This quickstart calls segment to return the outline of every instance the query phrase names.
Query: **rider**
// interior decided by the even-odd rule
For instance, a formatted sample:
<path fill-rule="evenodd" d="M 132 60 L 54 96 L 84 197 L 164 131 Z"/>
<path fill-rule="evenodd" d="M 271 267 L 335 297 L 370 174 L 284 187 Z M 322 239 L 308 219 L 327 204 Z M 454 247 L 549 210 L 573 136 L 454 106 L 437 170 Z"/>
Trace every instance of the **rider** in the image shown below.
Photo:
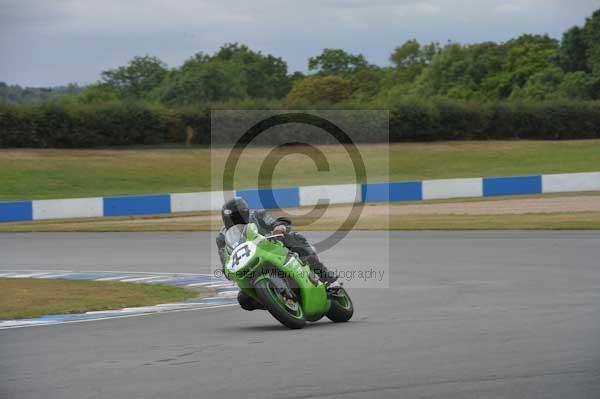
<path fill-rule="evenodd" d="M 226 201 L 221 210 L 221 215 L 224 227 L 218 235 L 216 241 L 221 262 L 224 268 L 226 256 L 225 231 L 235 225 L 252 223 L 256 224 L 260 235 L 283 234 L 282 243 L 291 251 L 297 253 L 300 257 L 330 290 L 336 289 L 340 285 L 333 273 L 329 272 L 320 260 L 314 248 L 303 235 L 292 231 L 291 220 L 285 217 L 274 217 L 264 210 L 250 210 L 246 201 L 239 196 Z M 247 310 L 262 309 L 262 306 L 241 291 L 237 296 L 241 307 Z"/>

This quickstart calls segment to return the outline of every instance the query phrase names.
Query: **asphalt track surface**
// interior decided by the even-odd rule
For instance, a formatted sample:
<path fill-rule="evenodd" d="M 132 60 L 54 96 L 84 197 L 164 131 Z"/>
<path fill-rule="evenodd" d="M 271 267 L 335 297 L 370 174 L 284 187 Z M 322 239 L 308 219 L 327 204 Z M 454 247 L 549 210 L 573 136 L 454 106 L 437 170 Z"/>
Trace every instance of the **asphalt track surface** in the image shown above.
<path fill-rule="evenodd" d="M 403 233 L 391 233 L 392 263 L 389 289 L 353 289 L 356 315 L 347 325 L 322 321 L 295 332 L 282 327 L 263 311 L 246 312 L 236 307 L 0 331 L 0 398 L 9 398 L 314 398 L 600 398 L 600 234 L 596 232 L 431 232 Z M 116 234 L 0 234 L 0 269 L 161 271 L 166 272 L 209 272 L 206 252 L 213 249 L 207 233 L 122 233 Z M 325 253 L 324 260 L 333 264 L 370 255 L 374 262 L 386 249 L 377 243 L 388 234 L 381 232 L 353 232 L 349 241 Z"/>

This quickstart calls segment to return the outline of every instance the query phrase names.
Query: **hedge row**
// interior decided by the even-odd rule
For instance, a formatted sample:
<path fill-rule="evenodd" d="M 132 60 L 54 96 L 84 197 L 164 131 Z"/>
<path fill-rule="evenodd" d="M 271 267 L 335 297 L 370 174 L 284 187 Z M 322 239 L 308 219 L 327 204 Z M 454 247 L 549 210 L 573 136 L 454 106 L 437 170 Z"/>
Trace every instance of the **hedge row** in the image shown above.
<path fill-rule="evenodd" d="M 518 102 L 479 104 L 465 103 L 443 100 L 429 102 L 404 102 L 396 105 L 390 112 L 390 141 L 469 140 L 506 139 L 573 139 L 600 138 L 600 102 L 552 102 L 538 103 Z"/>
<path fill-rule="evenodd" d="M 99 106 L 68 106 L 52 103 L 29 106 L 0 104 L 0 147 L 54 147 L 71 148 L 176 143 L 186 142 L 204 144 L 210 144 L 210 112 L 206 109 L 168 109 L 140 104 L 112 103 Z M 389 138 L 392 142 L 404 141 L 515 139 L 569 139 L 600 138 L 600 102 L 505 103 L 477 104 L 438 99 L 429 101 L 415 100 L 402 100 L 390 106 Z M 387 135 L 374 134 L 368 129 L 364 129 L 356 141 L 370 142 L 387 140 Z M 326 135 L 313 134 L 308 136 L 311 143 L 316 144 L 327 142 Z"/>

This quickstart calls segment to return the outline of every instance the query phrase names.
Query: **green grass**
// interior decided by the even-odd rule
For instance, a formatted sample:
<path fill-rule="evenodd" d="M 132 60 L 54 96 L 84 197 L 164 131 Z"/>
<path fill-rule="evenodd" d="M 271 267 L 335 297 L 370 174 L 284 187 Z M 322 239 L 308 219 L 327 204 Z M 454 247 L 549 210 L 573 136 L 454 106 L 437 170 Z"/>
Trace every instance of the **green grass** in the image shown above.
<path fill-rule="evenodd" d="M 173 147 L 175 148 L 147 148 L 80 150 L 20 150 L 14 149 L 0 150 L 0 200 L 66 198 L 112 195 L 204 191 L 220 188 L 220 180 L 216 179 L 211 186 L 210 172 L 211 156 L 216 170 L 223 170 L 227 150 L 219 149 Z M 367 166 L 369 181 L 512 175 L 596 171 L 600 171 L 600 140 L 579 141 L 511 141 L 412 143 L 387 145 L 360 145 L 359 148 Z M 330 163 L 330 172 L 318 172 L 312 160 L 303 155 L 287 155 L 275 170 L 273 186 L 281 186 L 354 182 L 354 175 L 350 160 L 341 146 L 319 146 Z M 236 173 L 236 187 L 257 187 L 256 175 L 268 152 L 262 148 L 251 148 L 246 151 L 242 162 Z M 389 165 L 385 160 L 389 153 Z"/>
<path fill-rule="evenodd" d="M 35 279 L 22 279 L 0 278 L 0 320 L 6 320 L 26 318 L 55 314 L 78 313 L 90 311 L 119 309 L 126 307 L 134 307 L 181 301 L 198 296 L 202 292 L 196 292 L 176 287 L 157 284 L 141 284 L 117 282 L 76 281 Z"/>

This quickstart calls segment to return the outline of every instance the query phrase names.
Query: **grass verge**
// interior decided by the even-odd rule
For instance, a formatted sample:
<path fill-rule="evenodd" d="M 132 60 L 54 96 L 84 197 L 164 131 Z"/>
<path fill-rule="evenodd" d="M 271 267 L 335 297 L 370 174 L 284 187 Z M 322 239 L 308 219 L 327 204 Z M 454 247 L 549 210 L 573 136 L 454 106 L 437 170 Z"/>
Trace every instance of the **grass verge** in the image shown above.
<path fill-rule="evenodd" d="M 439 214 L 431 215 L 407 215 L 396 218 L 391 218 L 389 222 L 383 221 L 379 218 L 361 218 L 353 230 L 404 230 L 408 231 L 429 230 L 600 230 L 600 212 L 556 212 L 552 213 L 520 214 L 496 215 L 498 214 L 469 215 Z M 154 232 L 164 232 L 209 231 L 213 230 L 208 221 L 188 220 L 171 221 L 161 218 L 144 219 L 144 223 L 132 220 L 97 221 L 29 224 L 0 229 L 5 232 Z M 327 221 L 314 223 L 305 228 L 301 219 L 296 219 L 297 229 L 305 231 L 325 231 L 334 230 L 340 224 Z"/>
<path fill-rule="evenodd" d="M 207 294 L 202 291 L 193 291 L 167 285 L 153 284 L 143 284 L 116 282 L 76 281 L 47 279 L 5 278 L 0 278 L 0 320 L 30 318 L 45 315 L 75 313 L 80 313 L 89 311 L 108 310 L 180 301 Z"/>
<path fill-rule="evenodd" d="M 209 167 L 223 168 L 228 150 L 220 149 L 172 147 L 167 148 L 96 149 L 92 150 L 68 149 L 0 149 L 0 200 L 66 198 L 111 195 L 206 191 L 219 188 L 218 183 L 211 187 Z M 498 141 L 413 143 L 358 145 L 367 167 L 369 181 L 428 179 L 596 171 L 600 171 L 600 140 L 583 140 L 579 141 Z M 353 169 L 343 146 L 317 146 L 326 156 L 331 169 L 327 172 L 317 172 L 314 162 L 305 155 L 287 155 L 274 171 L 273 186 L 324 184 L 354 182 Z M 259 169 L 270 149 L 260 148 L 248 148 L 241 159 L 236 174 L 236 187 L 255 187 Z"/>

